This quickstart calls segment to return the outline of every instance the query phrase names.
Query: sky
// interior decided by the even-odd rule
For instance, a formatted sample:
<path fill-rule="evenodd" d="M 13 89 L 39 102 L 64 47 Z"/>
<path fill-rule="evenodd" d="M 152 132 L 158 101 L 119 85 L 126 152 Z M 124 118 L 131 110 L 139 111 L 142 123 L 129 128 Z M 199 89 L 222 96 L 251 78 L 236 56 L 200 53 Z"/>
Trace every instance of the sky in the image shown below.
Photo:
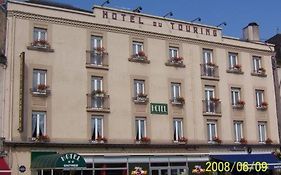
<path fill-rule="evenodd" d="M 173 14 L 172 18 L 186 21 L 190 21 L 200 16 L 202 20 L 198 23 L 216 26 L 223 22 L 227 22 L 227 25 L 222 27 L 223 29 L 223 35 L 241 38 L 242 36 L 242 29 L 247 26 L 251 22 L 256 22 L 260 27 L 260 37 L 263 41 L 268 39 L 278 33 L 281 33 L 281 0 L 110 0 L 110 4 L 105 5 L 108 7 L 131 10 L 139 6 L 143 7 L 142 13 L 159 16 L 162 16 L 171 11 Z M 73 5 L 73 6 L 88 10 L 91 10 L 93 5 L 100 5 L 107 0 L 54 0 L 56 1 Z"/>

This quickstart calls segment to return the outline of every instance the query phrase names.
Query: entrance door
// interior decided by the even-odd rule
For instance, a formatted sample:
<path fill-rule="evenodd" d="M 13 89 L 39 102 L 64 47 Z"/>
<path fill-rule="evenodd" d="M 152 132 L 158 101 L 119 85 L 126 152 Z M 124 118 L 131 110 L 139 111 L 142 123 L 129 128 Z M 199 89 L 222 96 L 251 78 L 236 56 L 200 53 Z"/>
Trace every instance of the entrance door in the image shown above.
<path fill-rule="evenodd" d="M 168 169 L 164 168 L 159 168 L 161 169 L 152 169 L 151 171 L 152 173 L 150 174 L 155 175 L 170 175 Z"/>

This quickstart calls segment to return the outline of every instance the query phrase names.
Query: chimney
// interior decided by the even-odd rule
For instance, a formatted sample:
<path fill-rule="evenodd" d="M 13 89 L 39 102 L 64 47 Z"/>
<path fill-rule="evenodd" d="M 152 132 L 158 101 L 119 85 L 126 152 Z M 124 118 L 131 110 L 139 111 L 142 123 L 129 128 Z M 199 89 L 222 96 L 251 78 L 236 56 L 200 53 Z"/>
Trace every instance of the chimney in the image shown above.
<path fill-rule="evenodd" d="M 248 26 L 244 27 L 243 30 L 243 40 L 250 41 L 260 41 L 259 30 L 259 25 L 255 22 L 251 22 L 253 23 L 249 23 Z"/>

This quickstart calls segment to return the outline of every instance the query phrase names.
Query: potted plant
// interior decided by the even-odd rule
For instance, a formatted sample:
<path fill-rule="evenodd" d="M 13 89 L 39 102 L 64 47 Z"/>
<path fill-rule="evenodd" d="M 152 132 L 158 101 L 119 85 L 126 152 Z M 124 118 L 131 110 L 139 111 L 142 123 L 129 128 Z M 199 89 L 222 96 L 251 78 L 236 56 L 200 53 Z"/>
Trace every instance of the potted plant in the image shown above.
<path fill-rule="evenodd" d="M 241 138 L 239 142 L 242 144 L 247 144 L 247 140 L 245 138 Z"/>
<path fill-rule="evenodd" d="M 269 138 L 268 137 L 265 141 L 266 144 L 272 144 L 274 142 Z"/>
<path fill-rule="evenodd" d="M 45 93 L 43 92 L 47 92 L 45 91 L 50 87 L 48 85 L 44 84 L 38 84 L 36 88 L 38 92 Z"/>
<path fill-rule="evenodd" d="M 145 53 L 143 51 L 139 51 L 137 54 L 137 56 L 142 57 L 146 57 Z"/>
<path fill-rule="evenodd" d="M 240 100 L 237 102 L 237 106 L 238 105 L 244 106 L 245 104 L 246 103 L 242 100 Z"/>
<path fill-rule="evenodd" d="M 147 96 L 148 95 L 143 93 L 139 93 L 138 92 L 137 97 L 142 98 L 146 98 Z"/>
<path fill-rule="evenodd" d="M 213 97 L 211 98 L 210 99 L 210 100 L 216 103 L 219 102 L 220 99 L 218 98 Z"/>
<path fill-rule="evenodd" d="M 215 137 L 214 136 L 213 141 L 219 144 L 223 143 L 222 142 L 222 141 L 219 137 Z"/>
<path fill-rule="evenodd" d="M 39 47 L 48 47 L 46 48 L 50 47 L 49 43 L 45 40 L 34 40 L 31 44 L 32 46 Z"/>
<path fill-rule="evenodd" d="M 176 103 L 177 102 L 181 104 L 184 104 L 185 103 L 185 99 L 182 97 L 177 97 L 176 99 Z"/>
<path fill-rule="evenodd" d="M 183 62 L 183 57 L 174 57 L 170 60 L 173 60 L 171 61 L 177 64 L 182 64 Z"/>
<path fill-rule="evenodd" d="M 240 70 L 241 69 L 241 65 L 237 64 L 233 66 L 234 68 Z"/>
<path fill-rule="evenodd" d="M 40 135 L 38 136 L 33 139 L 32 140 L 36 142 L 49 142 L 50 141 L 50 137 L 49 139 L 48 135 Z"/>
<path fill-rule="evenodd" d="M 189 142 L 188 141 L 188 139 L 184 137 L 180 137 L 178 140 L 178 142 L 185 143 Z"/>
<path fill-rule="evenodd" d="M 206 63 L 207 66 L 211 66 L 212 67 L 216 66 L 216 64 L 211 62 Z"/>
<path fill-rule="evenodd" d="M 143 137 L 140 139 L 141 143 L 150 143 L 150 141 L 151 141 L 149 137 Z"/>

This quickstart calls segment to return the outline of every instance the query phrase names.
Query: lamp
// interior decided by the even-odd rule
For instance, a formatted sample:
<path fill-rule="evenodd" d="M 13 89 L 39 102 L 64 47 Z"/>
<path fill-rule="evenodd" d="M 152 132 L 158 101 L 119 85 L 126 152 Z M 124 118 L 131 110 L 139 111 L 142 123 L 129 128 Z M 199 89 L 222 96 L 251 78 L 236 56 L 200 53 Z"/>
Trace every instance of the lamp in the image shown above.
<path fill-rule="evenodd" d="M 192 22 L 199 21 L 200 23 L 201 19 L 202 18 L 198 17 L 190 21 Z"/>
<path fill-rule="evenodd" d="M 228 23 L 224 22 L 221 23 L 215 27 L 219 27 L 223 25 L 224 26 L 228 25 L 227 24 Z"/>
<path fill-rule="evenodd" d="M 163 17 L 164 17 L 164 18 L 168 16 L 173 16 L 173 13 L 171 12 L 166 13 Z"/>
<path fill-rule="evenodd" d="M 106 4 L 109 4 L 110 2 L 110 0 L 107 0 L 101 4 L 101 8 L 102 7 Z"/>
<path fill-rule="evenodd" d="M 132 11 L 135 12 L 140 13 L 142 9 L 142 8 L 143 7 L 139 6 Z"/>

